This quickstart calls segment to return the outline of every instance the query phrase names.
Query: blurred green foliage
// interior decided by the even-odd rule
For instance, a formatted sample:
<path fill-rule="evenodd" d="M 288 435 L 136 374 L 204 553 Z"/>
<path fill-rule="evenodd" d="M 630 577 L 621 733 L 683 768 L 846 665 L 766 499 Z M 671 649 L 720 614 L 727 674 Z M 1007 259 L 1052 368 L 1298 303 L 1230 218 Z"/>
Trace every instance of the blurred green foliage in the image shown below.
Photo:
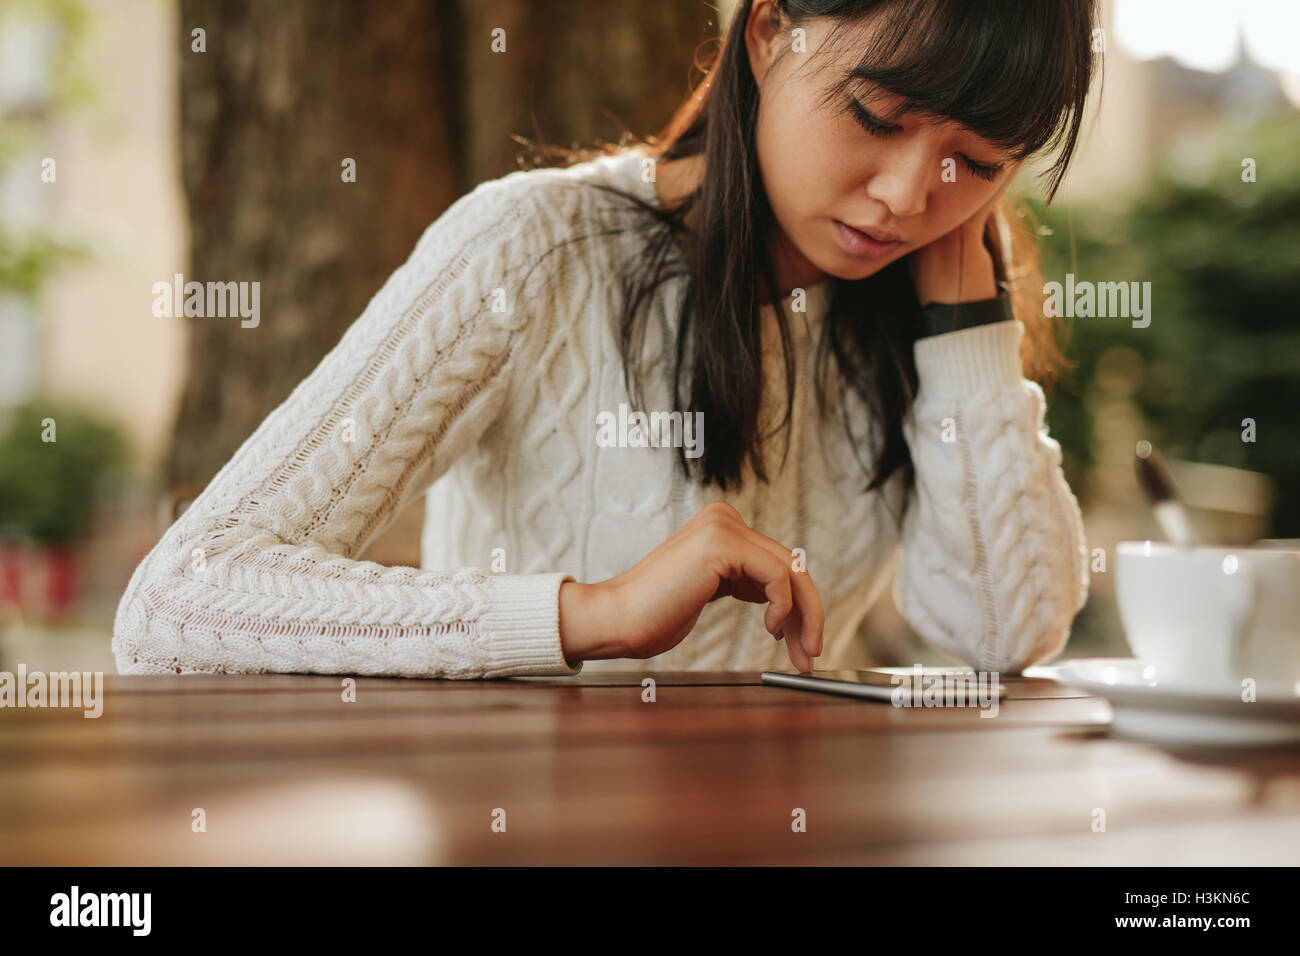
<path fill-rule="evenodd" d="M 44 283 L 56 269 L 70 261 L 84 258 L 89 254 L 84 246 L 61 242 L 40 234 L 19 237 L 0 230 L 0 288 L 31 297 L 35 296 Z"/>
<path fill-rule="evenodd" d="M 112 423 L 76 406 L 43 398 L 34 398 L 9 411 L 0 427 L 0 539 L 25 540 L 40 544 L 73 541 L 87 531 L 94 513 L 95 497 L 104 476 L 127 461 L 127 442 L 121 431 Z M 47 419 L 53 419 L 53 441 L 46 441 Z"/>
<path fill-rule="evenodd" d="M 86 409 L 38 395 L 6 411 L 0 422 L 0 538 L 45 544 L 71 541 L 86 533 L 92 520 L 98 491 L 104 476 L 127 460 L 127 438 L 116 425 Z M 81 54 L 92 22 L 88 8 L 81 0 L 8 0 L 0 5 L 0 30 L 29 31 L 23 35 L 45 46 L 49 64 L 48 87 L 41 95 L 7 103 L 0 111 L 0 170 L 33 158 L 32 144 L 40 141 L 53 117 L 95 103 L 93 80 Z M 84 245 L 55 238 L 41 230 L 0 226 L 0 289 L 34 299 L 59 266 L 90 254 Z M 36 182 L 42 170 L 30 167 L 21 174 Z M 45 440 L 47 419 L 53 420 L 54 441 Z"/>
<path fill-rule="evenodd" d="M 93 20 L 89 9 L 82 0 L 3 0 L 0 4 L 0 31 L 36 30 L 30 37 L 48 45 L 49 87 L 41 99 L 7 104 L 0 112 L 0 170 L 6 170 L 19 160 L 30 159 L 28 149 L 39 140 L 52 117 L 95 104 L 94 78 L 85 62 L 84 49 Z M 87 246 L 62 241 L 36 230 L 17 231 L 0 223 L 0 289 L 34 297 L 51 273 L 63 263 L 88 256 Z M 42 170 L 32 167 L 23 173 L 36 182 Z"/>
<path fill-rule="evenodd" d="M 1068 271 L 1079 281 L 1151 281 L 1150 326 L 1135 329 L 1128 318 L 1072 318 L 1067 357 L 1078 365 L 1054 392 L 1048 422 L 1074 474 L 1091 464 L 1092 417 L 1085 398 L 1106 350 L 1119 346 L 1136 354 L 1133 400 L 1149 425 L 1149 437 L 1168 457 L 1233 466 L 1271 475 L 1280 492 L 1270 534 L 1275 537 L 1300 537 L 1300 499 L 1286 493 L 1300 487 L 1300 239 L 1300 123 L 1292 111 L 1245 128 L 1224 129 L 1210 151 L 1214 158 L 1196 175 L 1166 160 L 1159 165 L 1137 201 L 1118 213 L 1078 207 L 1043 209 L 1030 201 L 1033 214 L 1053 228 L 1041 243 L 1043 281 L 1063 281 Z M 1243 158 L 1256 160 L 1255 182 L 1243 182 Z M 1256 441 L 1242 441 L 1243 418 L 1256 423 Z"/>

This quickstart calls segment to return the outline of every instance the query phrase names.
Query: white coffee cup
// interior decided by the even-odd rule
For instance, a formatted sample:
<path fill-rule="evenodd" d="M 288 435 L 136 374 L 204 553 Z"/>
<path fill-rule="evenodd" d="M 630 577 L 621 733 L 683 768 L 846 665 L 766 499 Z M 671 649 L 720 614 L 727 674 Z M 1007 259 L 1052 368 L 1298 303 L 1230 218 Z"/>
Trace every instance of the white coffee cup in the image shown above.
<path fill-rule="evenodd" d="M 1126 541 L 1116 546 L 1116 593 L 1119 612 L 1131 649 L 1138 658 L 1154 667 L 1159 682 L 1190 688 L 1219 691 L 1241 690 L 1243 679 L 1254 679 L 1256 691 L 1295 696 L 1300 678 L 1300 549 L 1263 543 L 1239 547 L 1179 546 L 1162 542 Z"/>

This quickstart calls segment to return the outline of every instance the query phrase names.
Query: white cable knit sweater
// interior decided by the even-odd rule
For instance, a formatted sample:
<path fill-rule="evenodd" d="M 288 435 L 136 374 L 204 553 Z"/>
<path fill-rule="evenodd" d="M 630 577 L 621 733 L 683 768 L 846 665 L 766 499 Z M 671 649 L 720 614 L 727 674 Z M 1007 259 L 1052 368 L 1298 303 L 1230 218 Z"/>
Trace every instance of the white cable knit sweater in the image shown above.
<path fill-rule="evenodd" d="M 915 350 L 920 389 L 905 431 L 918 476 L 900 540 L 892 514 L 902 506 L 900 474 L 881 492 L 863 495 L 864 477 L 837 417 L 818 420 L 811 357 L 834 278 L 807 289 L 807 314 L 794 316 L 797 380 L 788 459 L 779 469 L 781 442 L 769 443 L 770 486 L 753 480 L 727 496 L 684 480 L 673 447 L 600 447 L 596 417 L 629 403 L 616 342 L 620 269 L 647 267 L 638 231 L 651 217 L 590 186 L 593 181 L 616 183 L 657 203 L 655 188 L 641 177 L 642 155 L 633 150 L 563 169 L 519 171 L 476 187 L 435 221 L 332 351 L 251 436 L 135 570 L 117 611 L 112 645 L 120 673 L 285 672 L 475 678 L 612 668 L 753 669 L 789 667 L 785 649 L 762 629 L 763 607 L 724 598 L 709 605 L 681 645 L 649 661 L 593 661 L 570 668 L 560 652 L 557 593 L 563 579 L 600 581 L 626 570 L 710 501 L 724 497 L 750 525 L 803 554 L 828 611 L 821 667 L 836 666 L 902 550 L 894 596 L 902 613 L 925 640 L 979 669 L 1011 672 L 1059 652 L 1088 590 L 1087 556 L 1079 507 L 1060 470 L 1060 446 L 1045 432 L 1043 391 L 1022 377 L 1017 348 L 1024 327 L 1013 320 L 918 340 Z M 646 410 L 672 410 L 668 382 L 677 309 L 686 279 L 662 285 L 651 305 Z M 384 566 L 357 558 L 404 506 L 427 490 L 422 569 Z M 784 400 L 783 368 L 775 347 L 767 349 L 766 414 L 777 415 Z M 774 312 L 765 307 L 765 334 L 774 334 Z M 849 391 L 854 416 L 868 415 Z"/>

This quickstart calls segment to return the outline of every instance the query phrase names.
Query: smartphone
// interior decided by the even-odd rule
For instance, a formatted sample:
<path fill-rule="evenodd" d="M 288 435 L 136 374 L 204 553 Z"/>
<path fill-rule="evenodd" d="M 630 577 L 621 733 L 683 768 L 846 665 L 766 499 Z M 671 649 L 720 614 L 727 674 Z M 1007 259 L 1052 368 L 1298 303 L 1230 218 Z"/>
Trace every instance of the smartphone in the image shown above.
<path fill-rule="evenodd" d="M 894 701 L 897 693 L 909 698 L 914 685 L 918 683 L 915 669 L 910 667 L 853 670 L 815 670 L 810 674 L 803 674 L 797 671 L 764 671 L 761 675 L 762 684 L 883 701 Z M 991 685 L 986 681 L 981 689 L 973 669 L 956 667 L 925 667 L 920 670 L 920 681 L 936 677 L 946 680 L 937 687 L 942 694 L 943 687 L 950 682 L 947 678 L 968 680 L 965 690 L 966 699 L 972 699 L 978 690 L 1002 700 L 1007 688 L 1002 684 Z M 915 687 L 918 694 L 925 689 L 926 683 Z"/>

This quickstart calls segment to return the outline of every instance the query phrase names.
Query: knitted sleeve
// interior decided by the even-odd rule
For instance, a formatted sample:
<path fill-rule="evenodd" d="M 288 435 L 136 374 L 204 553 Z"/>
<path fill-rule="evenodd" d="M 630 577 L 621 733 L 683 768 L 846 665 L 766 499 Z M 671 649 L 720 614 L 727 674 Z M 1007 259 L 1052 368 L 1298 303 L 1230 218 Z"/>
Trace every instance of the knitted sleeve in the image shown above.
<path fill-rule="evenodd" d="M 903 552 L 893 594 L 901 613 L 924 639 L 979 670 L 1015 673 L 1060 651 L 1067 641 L 1073 617 L 1086 601 L 1089 585 L 1087 552 L 1079 506 L 1062 473 L 1060 445 L 1046 433 L 1043 389 L 1022 376 L 1018 346 L 1025 327 L 1015 319 L 918 339 L 914 347 L 919 388 L 904 430 L 915 468 L 916 480 L 903 526 Z"/>
<path fill-rule="evenodd" d="M 558 590 L 568 573 L 509 575 L 471 567 L 448 572 L 382 566 L 356 557 L 392 520 L 400 508 L 422 492 L 496 420 L 524 343 L 547 332 L 524 306 L 521 283 L 543 256 L 533 213 L 541 201 L 497 180 L 462 197 L 425 231 L 408 260 L 398 268 L 314 371 L 267 417 L 137 567 L 117 608 L 112 645 L 119 673 L 302 673 L 477 678 L 522 674 L 576 674 L 582 667 L 565 662 L 558 636 Z"/>

